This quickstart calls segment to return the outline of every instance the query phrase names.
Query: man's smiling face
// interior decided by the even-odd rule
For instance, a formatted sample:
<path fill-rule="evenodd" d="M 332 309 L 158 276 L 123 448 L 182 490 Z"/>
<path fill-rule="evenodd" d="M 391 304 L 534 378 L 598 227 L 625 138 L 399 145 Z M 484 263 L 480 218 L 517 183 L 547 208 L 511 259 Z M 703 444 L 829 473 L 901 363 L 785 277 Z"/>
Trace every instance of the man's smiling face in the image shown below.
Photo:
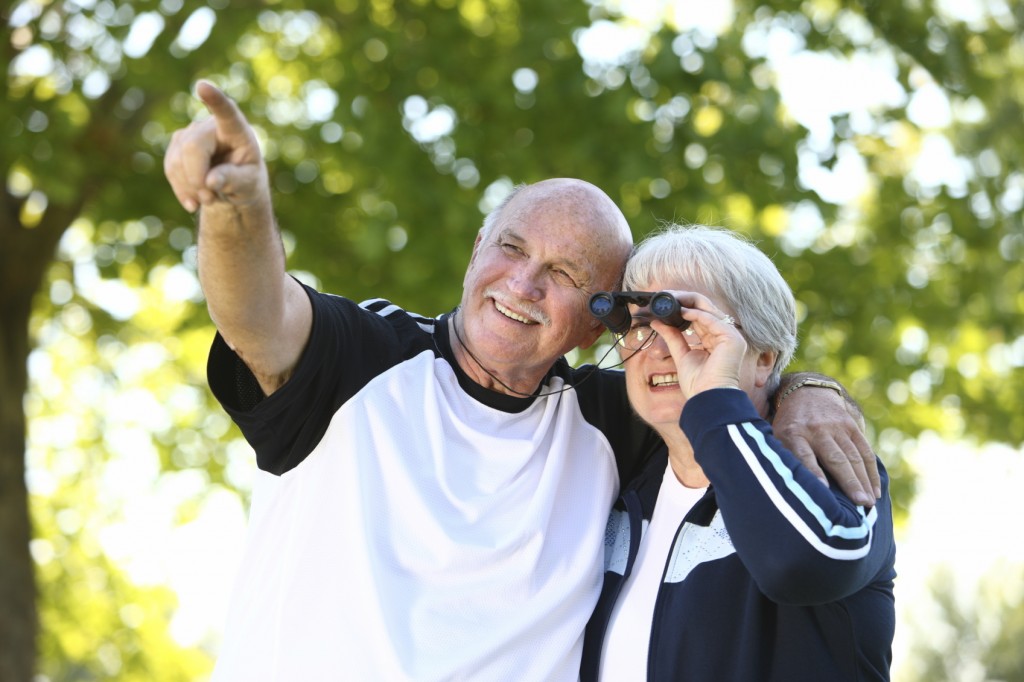
<path fill-rule="evenodd" d="M 472 353 L 487 368 L 510 377 L 537 375 L 537 381 L 559 357 L 578 346 L 591 344 L 601 333 L 600 325 L 589 314 L 586 306 L 590 294 L 599 288 L 610 288 L 617 278 L 630 246 L 615 218 L 621 215 L 604 195 L 594 196 L 595 188 L 568 183 L 553 186 L 543 183 L 526 188 L 505 207 L 493 228 L 478 240 L 465 279 L 460 315 L 460 332 Z M 600 200 L 606 201 L 615 212 L 610 214 Z"/>

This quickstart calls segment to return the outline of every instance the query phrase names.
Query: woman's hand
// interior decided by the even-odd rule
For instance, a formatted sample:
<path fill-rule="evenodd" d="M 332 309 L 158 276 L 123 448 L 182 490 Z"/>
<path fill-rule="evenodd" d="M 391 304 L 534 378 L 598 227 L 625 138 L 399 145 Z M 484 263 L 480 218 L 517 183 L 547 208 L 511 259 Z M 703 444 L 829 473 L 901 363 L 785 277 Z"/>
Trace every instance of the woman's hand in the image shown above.
<path fill-rule="evenodd" d="M 728 387 L 745 389 L 742 379 L 743 363 L 748 347 L 731 316 L 720 309 L 707 297 L 693 292 L 670 291 L 680 303 L 682 316 L 691 325 L 684 331 L 653 318 L 650 326 L 664 339 L 676 365 L 679 385 L 683 394 L 687 399 L 700 392 L 714 388 Z"/>

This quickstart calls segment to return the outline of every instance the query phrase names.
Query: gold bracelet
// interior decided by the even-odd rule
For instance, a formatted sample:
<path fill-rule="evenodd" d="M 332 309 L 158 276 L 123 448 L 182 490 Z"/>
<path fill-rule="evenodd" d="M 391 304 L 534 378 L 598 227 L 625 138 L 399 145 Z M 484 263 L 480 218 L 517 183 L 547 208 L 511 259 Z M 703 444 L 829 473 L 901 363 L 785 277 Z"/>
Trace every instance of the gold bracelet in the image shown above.
<path fill-rule="evenodd" d="M 779 397 L 776 403 L 776 410 L 780 407 L 785 398 L 798 389 L 806 386 L 832 389 L 845 399 L 844 391 L 841 385 L 834 381 L 811 378 L 806 378 L 796 382 L 787 388 Z"/>

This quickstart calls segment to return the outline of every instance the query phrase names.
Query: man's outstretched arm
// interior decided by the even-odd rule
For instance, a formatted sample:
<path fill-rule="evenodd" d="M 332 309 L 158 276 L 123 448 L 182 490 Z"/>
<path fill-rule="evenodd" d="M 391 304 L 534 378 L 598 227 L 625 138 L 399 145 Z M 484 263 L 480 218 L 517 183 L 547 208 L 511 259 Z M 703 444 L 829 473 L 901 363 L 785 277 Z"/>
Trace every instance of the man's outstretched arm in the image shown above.
<path fill-rule="evenodd" d="M 267 173 L 254 131 L 233 101 L 211 83 L 200 80 L 195 91 L 212 115 L 174 133 L 163 163 L 166 176 L 180 204 L 190 212 L 199 211 L 198 257 L 200 279 L 211 317 L 222 336 L 250 368 L 266 394 L 272 393 L 290 377 L 308 340 L 312 322 L 312 308 L 303 288 L 286 273 L 284 249 L 274 218 Z"/>

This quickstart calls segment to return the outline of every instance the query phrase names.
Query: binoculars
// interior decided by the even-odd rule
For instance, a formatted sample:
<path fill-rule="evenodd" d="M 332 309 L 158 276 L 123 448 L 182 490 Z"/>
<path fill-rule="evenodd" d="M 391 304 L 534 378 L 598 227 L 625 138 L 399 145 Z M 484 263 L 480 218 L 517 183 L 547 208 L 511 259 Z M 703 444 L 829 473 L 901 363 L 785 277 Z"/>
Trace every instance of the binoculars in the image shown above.
<path fill-rule="evenodd" d="M 601 291 L 592 295 L 588 305 L 590 313 L 604 324 L 611 332 L 621 335 L 629 331 L 632 317 L 627 307 L 628 304 L 648 307 L 653 317 L 679 329 L 689 328 L 690 322 L 682 318 L 680 305 L 675 296 L 666 291 L 654 292 L 622 291 L 607 292 Z"/>

